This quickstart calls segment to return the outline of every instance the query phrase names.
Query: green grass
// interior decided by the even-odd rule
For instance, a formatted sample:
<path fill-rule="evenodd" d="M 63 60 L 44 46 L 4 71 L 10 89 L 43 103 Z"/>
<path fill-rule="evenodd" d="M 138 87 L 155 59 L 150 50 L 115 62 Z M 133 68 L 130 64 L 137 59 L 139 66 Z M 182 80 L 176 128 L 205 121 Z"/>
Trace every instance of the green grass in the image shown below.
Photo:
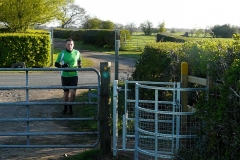
<path fill-rule="evenodd" d="M 123 50 L 139 52 L 141 53 L 142 52 L 144 48 L 147 43 L 151 43 L 156 41 L 156 36 L 154 35 L 148 35 L 138 34 L 134 34 L 130 37 L 132 38 L 126 41 L 126 42 L 121 44 L 121 48 L 119 49 Z"/>
<path fill-rule="evenodd" d="M 76 48 L 80 48 L 82 50 L 88 50 L 93 51 L 100 52 L 108 54 L 113 54 L 113 55 L 115 54 L 115 50 L 113 49 L 105 48 L 101 47 L 97 47 L 92 45 L 83 44 L 82 42 L 75 41 L 74 43 Z M 123 51 L 120 50 L 119 52 L 119 56 L 122 56 L 130 58 L 139 59 L 141 52 L 142 54 L 142 49 L 140 52 L 139 50 Z M 54 57 L 53 55 L 54 62 L 57 56 L 57 52 L 58 53 L 62 50 L 55 49 L 54 52 Z M 85 62 L 83 63 L 87 63 L 86 66 L 92 66 L 90 65 L 91 63 L 89 62 Z M 59 39 L 57 40 L 61 40 L 65 42 L 65 40 L 63 39 Z M 83 65 L 84 68 L 85 66 L 86 65 Z M 82 60 L 84 61 L 84 59 Z M 142 45 L 143 47 L 143 44 Z"/>
<path fill-rule="evenodd" d="M 86 104 L 76 107 L 74 107 L 74 112 L 77 113 L 76 117 L 82 117 L 80 118 L 87 117 L 97 117 L 97 105 L 94 105 Z M 78 131 L 96 131 L 97 129 L 97 121 L 81 121 L 80 123 L 70 122 L 72 121 L 68 122 L 68 126 L 69 126 L 75 130 Z M 125 95 L 124 97 L 124 92 L 119 92 L 118 95 L 118 100 L 119 98 L 118 105 L 119 118 L 118 121 L 118 127 L 121 131 L 122 127 L 121 125 L 122 123 L 122 116 L 124 113 L 124 101 Z M 75 101 L 78 102 L 88 102 L 88 93 L 90 93 L 86 90 L 77 95 Z M 118 86 L 124 88 L 124 82 L 119 82 Z M 91 102 L 97 102 L 97 98 L 96 97 L 92 97 L 91 100 Z M 93 94 L 97 94 L 97 90 L 91 90 L 92 95 Z M 113 99 L 112 94 L 111 92 L 111 98 L 112 100 Z M 113 105 L 111 99 L 111 107 Z M 113 112 L 111 111 L 110 111 L 111 113 Z"/>
<path fill-rule="evenodd" d="M 94 132 L 98 130 L 98 123 L 96 119 L 95 120 L 79 121 L 78 122 L 74 121 L 70 121 L 66 122 L 66 125 L 76 131 L 81 132 Z M 73 115 L 80 118 L 84 118 L 95 117 L 95 119 L 98 115 L 97 114 L 97 104 L 82 104 L 84 105 L 73 106 L 74 113 Z M 88 90 L 81 90 L 81 92 L 80 93 L 76 95 L 75 102 L 87 102 L 89 101 L 88 96 Z M 96 97 L 92 97 L 91 100 L 91 102 L 97 102 L 97 98 Z M 92 95 L 93 94 L 97 92 L 96 90 L 91 90 Z M 69 116 L 67 115 L 60 115 L 63 117 Z"/>
<path fill-rule="evenodd" d="M 104 155 L 102 155 L 101 150 L 97 147 L 83 152 L 74 156 L 65 158 L 67 160 L 94 160 L 98 159 L 100 160 L 104 159 Z M 97 126 L 97 121 L 82 121 L 78 123 L 75 123 L 70 121 L 66 123 L 68 127 L 70 127 L 76 131 L 95 131 L 98 129 Z M 96 116 L 97 111 L 96 110 L 96 105 L 90 105 L 86 104 L 79 107 L 75 107 L 74 109 L 74 113 L 79 113 L 79 114 L 75 116 L 79 117 L 91 117 Z M 118 121 L 119 135 L 121 135 L 122 120 L 122 116 L 124 111 L 124 92 L 119 92 L 118 99 L 119 99 L 118 103 L 119 119 Z M 88 91 L 84 92 L 81 92 L 81 94 L 77 95 L 75 101 L 79 101 L 84 102 L 88 101 Z M 110 158 L 116 160 L 129 160 L 129 158 L 122 156 L 113 158 L 111 152 Z M 92 103 L 97 101 L 96 97 L 91 99 Z M 124 87 L 124 83 L 119 83 L 119 86 Z M 97 93 L 97 91 L 92 89 L 92 93 Z"/>
<path fill-rule="evenodd" d="M 100 149 L 96 148 L 94 149 L 90 149 L 85 151 L 80 154 L 73 156 L 65 158 L 63 159 L 66 160 L 130 160 L 134 158 L 125 157 L 122 155 L 116 156 L 118 157 L 113 157 L 113 155 L 108 155 L 106 156 L 102 154 Z"/>
<path fill-rule="evenodd" d="M 83 152 L 80 154 L 67 158 L 64 159 L 66 160 L 96 160 L 101 154 L 100 150 L 98 149 L 90 149 L 92 150 L 87 150 Z"/>
<path fill-rule="evenodd" d="M 134 33 L 131 37 L 131 39 L 126 41 L 126 43 L 122 43 L 119 52 L 119 56 L 125 56 L 123 57 L 133 58 L 137 60 L 140 58 L 140 54 L 142 53 L 144 48 L 147 43 L 155 42 L 156 38 L 156 36 L 154 35 L 147 36 L 142 33 Z M 76 48 L 80 48 L 82 50 L 88 50 L 92 51 L 101 52 L 109 54 L 115 54 L 115 49 L 113 48 L 96 47 L 92 45 L 84 44 L 82 42 L 76 41 L 74 43 Z M 59 39 L 59 38 L 56 40 L 65 42 L 65 39 Z M 57 49 L 56 50 L 59 52 Z"/>

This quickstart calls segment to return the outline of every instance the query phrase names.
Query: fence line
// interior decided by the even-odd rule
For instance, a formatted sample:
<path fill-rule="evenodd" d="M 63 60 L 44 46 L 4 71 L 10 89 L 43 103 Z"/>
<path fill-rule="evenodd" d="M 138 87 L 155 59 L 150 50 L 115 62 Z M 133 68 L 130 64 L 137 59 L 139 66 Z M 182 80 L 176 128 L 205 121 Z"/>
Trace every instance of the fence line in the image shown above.
<path fill-rule="evenodd" d="M 5 125 L 1 125 L 2 129 L 2 132 L 0 132 L 0 136 L 2 136 L 3 141 L 5 136 L 6 138 L 10 136 L 18 137 L 20 142 L 25 136 L 26 144 L 20 143 L 15 142 L 10 144 L 5 144 L 5 142 L 1 143 L 0 148 L 89 148 L 96 147 L 99 142 L 99 131 L 69 131 L 65 132 L 59 131 L 53 130 L 55 131 L 40 131 L 41 127 L 37 128 L 38 129 L 31 130 L 33 126 L 32 122 L 38 122 L 33 125 L 41 125 L 43 121 L 45 126 L 47 121 L 95 121 L 99 127 L 98 121 L 96 117 L 85 117 L 81 118 L 69 117 L 30 117 L 31 108 L 35 106 L 32 105 L 37 105 L 41 107 L 43 105 L 54 105 L 67 104 L 71 105 L 86 104 L 96 105 L 96 112 L 97 114 L 99 109 L 100 83 L 100 73 L 96 69 L 92 68 L 76 68 L 73 70 L 82 71 L 91 71 L 95 72 L 98 78 L 98 82 L 97 85 L 91 86 L 47 86 L 48 85 L 42 86 L 29 86 L 28 82 L 29 80 L 29 71 L 55 71 L 72 70 L 74 69 L 62 68 L 0 68 L 0 72 L 9 71 L 26 71 L 26 84 L 22 86 L 0 86 L 0 90 L 14 90 L 16 89 L 21 90 L 25 90 L 26 94 L 26 99 L 25 101 L 5 102 L 0 101 L 0 107 L 5 108 L 9 106 L 16 107 L 20 106 L 18 112 L 21 108 L 21 110 L 26 110 L 26 114 L 23 114 L 27 117 L 0 117 L 0 122 L 9 123 L 17 123 L 18 128 L 21 125 L 25 125 L 25 130 L 21 132 L 19 131 L 14 131 L 7 129 L 3 131 Z M 35 101 L 29 101 L 29 90 L 34 89 L 32 90 L 41 89 L 65 89 L 63 88 L 84 89 L 97 89 L 98 93 L 97 99 L 98 98 L 97 102 L 67 102 Z M 39 142 L 39 144 L 29 143 L 31 138 L 34 142 L 36 136 L 58 136 L 60 135 L 96 135 L 96 141 L 90 143 L 93 144 L 75 144 L 77 143 L 71 144 L 50 144 L 45 140 L 48 143 Z M 32 116 L 36 116 L 35 114 Z M 24 124 L 21 122 L 25 122 Z"/>

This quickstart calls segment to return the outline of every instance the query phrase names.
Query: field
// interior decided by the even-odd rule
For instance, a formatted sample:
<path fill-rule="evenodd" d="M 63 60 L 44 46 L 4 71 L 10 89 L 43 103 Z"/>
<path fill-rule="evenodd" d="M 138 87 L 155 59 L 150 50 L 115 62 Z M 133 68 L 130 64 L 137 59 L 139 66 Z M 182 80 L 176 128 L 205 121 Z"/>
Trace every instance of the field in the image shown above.
<path fill-rule="evenodd" d="M 143 51 L 144 48 L 147 43 L 157 42 L 156 41 L 156 35 L 147 35 L 136 33 L 134 33 L 131 37 L 130 39 L 125 42 L 121 43 L 120 46 L 121 48 L 120 49 L 124 50 L 139 51 Z"/>
<path fill-rule="evenodd" d="M 120 45 L 119 55 L 122 56 L 130 58 L 133 58 L 137 60 L 139 59 L 140 55 L 143 51 L 146 44 L 149 43 L 156 42 L 156 33 L 151 35 L 144 35 L 143 32 L 135 32 L 131 37 L 131 38 L 126 40 L 126 42 L 122 42 Z M 75 41 L 75 45 L 77 48 L 81 48 L 83 50 L 88 50 L 106 53 L 109 54 L 115 54 L 115 50 L 114 49 L 104 48 L 94 47 L 96 46 L 83 44 L 80 42 Z M 212 38 L 210 37 L 204 38 L 204 35 L 199 35 L 201 36 L 197 37 L 194 34 L 192 38 L 192 36 L 188 37 L 188 39 L 193 40 L 218 40 L 231 41 L 234 39 L 232 38 Z M 57 49 L 54 49 L 53 61 L 54 59 L 55 61 L 57 54 L 62 50 Z M 183 32 L 173 33 L 172 35 L 180 36 L 184 34 Z M 85 65 L 84 63 L 84 66 L 89 66 L 92 64 L 88 64 L 92 62 L 86 62 L 87 64 Z"/>

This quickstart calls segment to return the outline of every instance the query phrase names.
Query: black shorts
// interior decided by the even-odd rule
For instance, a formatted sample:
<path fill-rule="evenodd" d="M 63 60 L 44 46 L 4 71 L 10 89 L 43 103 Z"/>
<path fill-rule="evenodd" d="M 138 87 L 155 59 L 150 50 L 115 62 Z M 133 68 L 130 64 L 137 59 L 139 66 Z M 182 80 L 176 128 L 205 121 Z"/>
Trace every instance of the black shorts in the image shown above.
<path fill-rule="evenodd" d="M 78 84 L 78 76 L 73 76 L 75 77 L 61 77 L 62 86 L 77 86 Z M 63 88 L 64 92 L 68 92 L 70 90 L 68 89 L 64 89 Z"/>

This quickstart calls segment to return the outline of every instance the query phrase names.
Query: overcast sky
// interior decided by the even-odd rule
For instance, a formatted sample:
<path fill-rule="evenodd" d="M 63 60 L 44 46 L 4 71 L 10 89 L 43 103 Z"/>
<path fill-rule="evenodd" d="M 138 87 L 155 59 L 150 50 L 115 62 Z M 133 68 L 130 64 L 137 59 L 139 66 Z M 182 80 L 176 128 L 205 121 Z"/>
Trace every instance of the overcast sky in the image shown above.
<path fill-rule="evenodd" d="M 102 20 L 109 20 L 115 23 L 119 23 L 125 25 L 129 23 L 135 23 L 137 27 L 142 23 L 148 20 L 148 21 L 152 22 L 154 27 L 157 27 L 160 23 L 165 22 L 165 28 L 201 28 L 212 27 L 215 25 L 221 25 L 228 24 L 236 26 L 240 26 L 240 0 L 75 0 L 75 4 L 77 4 L 81 7 L 85 9 L 87 13 L 92 17 L 96 17 Z"/>

